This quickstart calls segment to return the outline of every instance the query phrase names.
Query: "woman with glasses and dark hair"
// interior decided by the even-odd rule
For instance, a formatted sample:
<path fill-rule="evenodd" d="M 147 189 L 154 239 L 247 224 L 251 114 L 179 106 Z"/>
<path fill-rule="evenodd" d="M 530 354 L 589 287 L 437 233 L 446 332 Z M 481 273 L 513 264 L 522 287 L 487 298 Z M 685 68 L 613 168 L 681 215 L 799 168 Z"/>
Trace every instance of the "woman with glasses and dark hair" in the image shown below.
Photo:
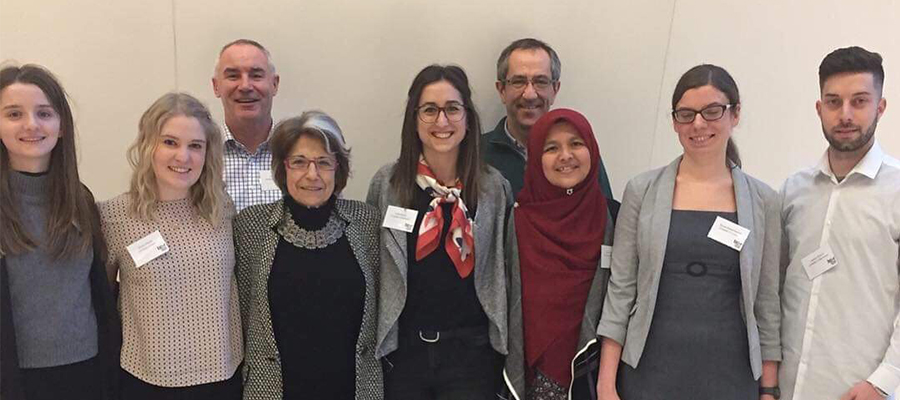
<path fill-rule="evenodd" d="M 309 111 L 280 123 L 275 127 L 271 141 L 274 178 L 285 197 L 277 202 L 247 207 L 236 218 L 234 231 L 241 310 L 245 334 L 244 399 L 344 399 L 379 400 L 383 398 L 381 365 L 374 356 L 377 308 L 379 256 L 377 211 L 365 203 L 339 198 L 350 176 L 350 151 L 335 120 L 323 112 Z"/>
<path fill-rule="evenodd" d="M 637 176 L 627 184 L 617 222 L 609 286 L 597 334 L 603 337 L 598 388 L 599 399 L 751 399 L 774 400 L 777 396 L 777 365 L 781 358 L 779 293 L 780 205 L 775 190 L 744 173 L 731 137 L 740 117 L 740 100 L 736 82 L 722 67 L 701 64 L 687 71 L 678 81 L 672 99 L 672 122 L 684 152 L 669 165 Z"/>
<path fill-rule="evenodd" d="M 80 181 L 76 159 L 74 120 L 65 92 L 54 75 L 39 65 L 28 64 L 23 66 L 9 66 L 0 70 L 0 297 L 0 398 L 5 400 L 74 398 L 89 400 L 118 398 L 114 388 L 117 381 L 119 332 L 113 299 L 105 274 L 106 247 L 102 236 L 100 218 L 91 193 Z"/>
<path fill-rule="evenodd" d="M 504 398 L 536 400 L 593 399 L 599 344 L 595 335 L 609 276 L 609 257 L 613 236 L 613 220 L 608 201 L 597 178 L 600 151 L 589 122 L 582 114 L 570 109 L 555 109 L 542 116 L 530 130 L 528 145 L 529 158 L 525 172 L 524 185 L 511 214 L 506 239 L 507 266 L 509 273 L 509 335 L 510 349 L 505 365 L 506 389 L 513 394 Z"/>
<path fill-rule="evenodd" d="M 401 135 L 401 150 L 397 161 L 381 168 L 371 181 L 367 201 L 378 208 L 383 219 L 381 226 L 381 270 L 378 335 L 376 356 L 383 359 L 385 374 L 385 394 L 387 399 L 494 399 L 499 385 L 501 355 L 507 353 L 507 312 L 503 246 L 504 220 L 511 196 L 508 182 L 495 170 L 482 164 L 478 152 L 480 126 L 466 75 L 460 67 L 432 65 L 419 72 L 410 87 Z"/>

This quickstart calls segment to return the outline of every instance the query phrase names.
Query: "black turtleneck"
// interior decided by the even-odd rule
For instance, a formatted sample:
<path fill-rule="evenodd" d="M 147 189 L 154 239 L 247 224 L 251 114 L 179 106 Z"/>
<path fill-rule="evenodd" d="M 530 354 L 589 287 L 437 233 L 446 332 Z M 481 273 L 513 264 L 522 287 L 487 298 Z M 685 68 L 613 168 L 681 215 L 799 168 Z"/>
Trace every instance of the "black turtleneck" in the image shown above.
<path fill-rule="evenodd" d="M 361 324 L 364 304 L 365 283 L 363 275 L 346 237 L 342 236 L 337 242 L 324 248 L 312 250 L 297 247 L 280 236 L 268 282 L 270 308 L 274 334 L 281 358 L 284 399 L 316 398 L 329 399 L 353 399 L 355 395 L 355 369 L 356 345 Z M 334 209 L 335 196 L 319 208 L 307 208 L 286 197 L 285 204 L 297 226 L 307 230 L 318 230 L 325 226 Z"/>

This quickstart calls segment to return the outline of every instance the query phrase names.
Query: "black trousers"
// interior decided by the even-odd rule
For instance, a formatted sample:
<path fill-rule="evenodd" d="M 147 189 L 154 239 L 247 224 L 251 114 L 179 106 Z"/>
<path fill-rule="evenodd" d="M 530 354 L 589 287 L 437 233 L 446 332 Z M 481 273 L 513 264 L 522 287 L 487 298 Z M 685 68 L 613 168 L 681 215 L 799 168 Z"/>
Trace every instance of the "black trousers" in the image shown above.
<path fill-rule="evenodd" d="M 102 398 L 101 369 L 96 357 L 81 362 L 55 367 L 21 369 L 25 395 L 28 400 L 82 399 L 87 400 L 98 400 Z"/>
<path fill-rule="evenodd" d="M 120 382 L 123 400 L 241 400 L 242 396 L 241 368 L 238 368 L 232 377 L 224 381 L 185 387 L 161 387 L 147 383 L 134 376 L 122 369 Z"/>
<path fill-rule="evenodd" d="M 385 400 L 495 400 L 502 381 L 502 356 L 493 349 L 487 340 L 474 342 L 470 340 L 458 339 L 441 340 L 435 343 L 427 343 L 416 338 L 404 340 L 402 334 L 398 349 L 383 359 L 385 396 Z"/>

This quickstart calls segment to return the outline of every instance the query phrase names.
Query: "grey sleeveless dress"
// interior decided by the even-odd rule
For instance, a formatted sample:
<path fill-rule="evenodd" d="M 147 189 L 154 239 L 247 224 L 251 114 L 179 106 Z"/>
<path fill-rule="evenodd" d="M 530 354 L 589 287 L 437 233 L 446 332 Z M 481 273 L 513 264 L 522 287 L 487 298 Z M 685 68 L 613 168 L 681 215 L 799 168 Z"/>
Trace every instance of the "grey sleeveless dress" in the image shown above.
<path fill-rule="evenodd" d="M 739 252 L 706 237 L 717 215 L 736 223 L 737 213 L 672 210 L 666 251 L 652 323 L 642 356 L 636 369 L 621 362 L 616 387 L 622 400 L 704 400 L 708 399 L 759 400 L 758 384 L 754 379 L 751 371 L 746 327 L 742 312 Z"/>

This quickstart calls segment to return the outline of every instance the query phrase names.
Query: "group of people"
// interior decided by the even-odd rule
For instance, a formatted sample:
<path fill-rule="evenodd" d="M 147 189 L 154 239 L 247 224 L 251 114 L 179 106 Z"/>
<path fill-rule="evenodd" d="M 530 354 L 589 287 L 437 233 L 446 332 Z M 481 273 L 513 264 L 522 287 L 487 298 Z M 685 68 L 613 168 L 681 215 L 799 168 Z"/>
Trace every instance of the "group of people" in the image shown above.
<path fill-rule="evenodd" d="M 742 112 L 737 83 L 724 68 L 703 63 L 683 73 L 673 92 L 671 119 L 684 153 L 666 166 L 640 174 L 628 182 L 621 203 L 614 200 L 591 123 L 578 110 L 550 108 L 560 88 L 561 64 L 557 53 L 544 42 L 529 38 L 512 42 L 498 58 L 496 89 L 508 115 L 484 135 L 467 76 L 459 66 L 430 65 L 418 72 L 409 88 L 398 158 L 374 173 L 365 203 L 340 196 L 351 175 L 350 149 L 336 120 L 317 110 L 275 123 L 270 112 L 281 81 L 267 49 L 254 40 L 238 39 L 221 49 L 211 84 L 225 111 L 221 129 L 201 102 L 187 93 L 165 93 L 144 112 L 128 157 L 133 170 L 129 191 L 98 204 L 78 176 L 72 113 L 60 82 L 40 65 L 10 66 L 0 70 L 0 225 L 2 328 L 0 391 L 3 399 L 505 399 L 510 400 L 617 399 L 882 399 L 900 387 L 900 162 L 884 153 L 873 136 L 884 109 L 882 57 L 858 47 L 837 49 L 819 67 L 821 98 L 815 105 L 829 146 L 818 165 L 789 177 L 779 193 L 744 172 L 732 135 Z"/>

